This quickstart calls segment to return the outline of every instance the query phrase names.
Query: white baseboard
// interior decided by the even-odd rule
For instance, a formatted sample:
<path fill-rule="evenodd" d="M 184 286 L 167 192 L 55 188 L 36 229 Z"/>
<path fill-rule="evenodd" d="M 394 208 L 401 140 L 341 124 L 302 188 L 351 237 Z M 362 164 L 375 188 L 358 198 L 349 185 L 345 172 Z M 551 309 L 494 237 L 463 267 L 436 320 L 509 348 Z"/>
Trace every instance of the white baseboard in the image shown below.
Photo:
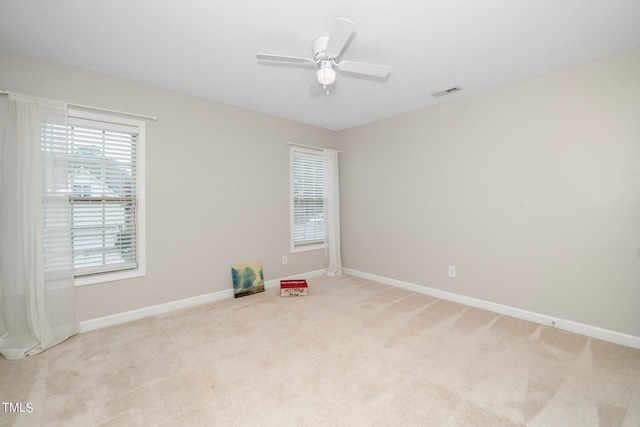
<path fill-rule="evenodd" d="M 342 268 L 345 274 L 420 293 L 501 314 L 571 332 L 633 348 L 640 349 L 640 337 L 621 333 L 567 320 L 491 302 L 465 296 L 406 282 L 347 268 Z"/>
<path fill-rule="evenodd" d="M 345 274 L 416 292 L 513 317 L 571 332 L 634 348 L 640 349 L 640 337 L 634 336 L 554 317 L 461 295 L 381 276 L 347 268 L 342 268 Z M 103 328 L 199 305 L 227 298 L 233 298 L 233 289 L 225 290 L 180 300 L 170 302 L 80 322 L 80 329 L 81 333 Z M 306 273 L 265 281 L 265 287 L 270 288 L 278 286 L 280 280 L 285 279 L 303 278 L 307 279 L 324 275 L 326 270 L 322 269 Z"/>
<path fill-rule="evenodd" d="M 106 316 L 80 322 L 80 331 L 81 333 L 116 325 L 152 316 L 186 308 L 207 303 L 226 298 L 233 297 L 233 290 L 231 289 L 170 302 Z"/>
<path fill-rule="evenodd" d="M 225 290 L 161 304 L 156 305 L 93 319 L 87 320 L 80 322 L 80 331 L 81 333 L 116 325 L 152 316 L 166 313 L 207 303 L 227 298 L 233 298 L 233 289 Z M 265 281 L 265 288 L 278 287 L 280 279 L 301 278 L 306 279 L 325 275 L 326 269 L 323 269 L 297 275 Z"/>

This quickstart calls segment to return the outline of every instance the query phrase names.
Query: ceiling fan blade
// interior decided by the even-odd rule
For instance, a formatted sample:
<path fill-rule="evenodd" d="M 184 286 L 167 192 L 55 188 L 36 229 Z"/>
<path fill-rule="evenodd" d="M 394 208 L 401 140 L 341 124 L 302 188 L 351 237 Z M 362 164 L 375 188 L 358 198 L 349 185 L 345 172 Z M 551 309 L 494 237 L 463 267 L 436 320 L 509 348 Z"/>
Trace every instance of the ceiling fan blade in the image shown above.
<path fill-rule="evenodd" d="M 339 70 L 355 73 L 377 77 L 385 77 L 389 74 L 390 70 L 390 66 L 357 62 L 345 61 L 338 64 L 337 63 Z"/>
<path fill-rule="evenodd" d="M 315 61 L 309 58 L 298 57 L 279 55 L 267 54 L 260 53 L 256 55 L 257 59 L 262 60 L 276 61 L 287 62 L 307 64 L 308 63 L 313 64 Z"/>
<path fill-rule="evenodd" d="M 355 23 L 345 18 L 338 17 L 333 26 L 331 34 L 326 46 L 326 52 L 329 56 L 334 58 L 338 56 L 348 41 L 355 28 Z"/>

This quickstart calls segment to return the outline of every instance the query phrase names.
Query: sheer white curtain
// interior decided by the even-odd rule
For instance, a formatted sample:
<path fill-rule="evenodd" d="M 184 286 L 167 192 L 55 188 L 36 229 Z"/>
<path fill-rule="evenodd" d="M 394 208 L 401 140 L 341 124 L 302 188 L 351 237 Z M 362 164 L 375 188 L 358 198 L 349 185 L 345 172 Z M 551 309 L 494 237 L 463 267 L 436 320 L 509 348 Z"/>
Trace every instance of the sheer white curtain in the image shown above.
<path fill-rule="evenodd" d="M 71 244 L 70 210 L 68 192 L 68 143 L 66 135 L 66 104 L 14 94 L 9 94 L 8 101 L 5 130 L 0 146 L 0 351 L 7 359 L 18 359 L 39 353 L 78 332 L 79 328 L 73 273 L 73 262 Z"/>
<path fill-rule="evenodd" d="M 325 253 L 328 261 L 328 265 L 326 273 L 327 276 L 342 276 L 342 268 L 340 248 L 340 201 L 339 184 L 338 151 L 329 149 L 324 149 L 324 209 L 325 231 Z"/>

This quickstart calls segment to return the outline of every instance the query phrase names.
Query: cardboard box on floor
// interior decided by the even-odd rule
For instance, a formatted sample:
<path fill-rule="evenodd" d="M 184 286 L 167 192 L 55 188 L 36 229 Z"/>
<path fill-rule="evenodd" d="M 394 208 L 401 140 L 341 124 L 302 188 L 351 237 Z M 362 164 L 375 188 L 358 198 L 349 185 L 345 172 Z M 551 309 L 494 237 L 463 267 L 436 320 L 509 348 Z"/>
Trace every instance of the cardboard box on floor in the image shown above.
<path fill-rule="evenodd" d="M 306 280 L 302 279 L 297 280 L 281 280 L 280 283 L 281 292 L 281 296 L 308 296 L 308 286 Z"/>

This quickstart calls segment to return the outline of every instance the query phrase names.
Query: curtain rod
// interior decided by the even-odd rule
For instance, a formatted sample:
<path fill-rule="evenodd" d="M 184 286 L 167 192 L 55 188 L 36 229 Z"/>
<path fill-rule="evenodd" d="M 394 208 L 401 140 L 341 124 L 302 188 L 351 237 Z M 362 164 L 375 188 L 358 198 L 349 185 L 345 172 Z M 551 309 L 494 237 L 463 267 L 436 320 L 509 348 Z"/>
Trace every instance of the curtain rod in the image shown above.
<path fill-rule="evenodd" d="M 84 108 L 93 110 L 106 112 L 125 115 L 142 118 L 146 119 L 148 121 L 152 120 L 153 121 L 157 121 L 158 119 L 157 117 L 127 112 L 90 106 L 86 105 L 71 103 L 65 103 L 69 106 L 80 108 Z M 0 90 L 0 95 L 8 95 L 13 93 L 5 90 Z"/>
<path fill-rule="evenodd" d="M 295 146 L 309 148 L 317 150 L 324 150 L 324 148 L 308 145 L 290 142 L 288 142 L 288 145 L 293 146 Z M 341 153 L 341 150 L 335 150 L 339 153 Z"/>

